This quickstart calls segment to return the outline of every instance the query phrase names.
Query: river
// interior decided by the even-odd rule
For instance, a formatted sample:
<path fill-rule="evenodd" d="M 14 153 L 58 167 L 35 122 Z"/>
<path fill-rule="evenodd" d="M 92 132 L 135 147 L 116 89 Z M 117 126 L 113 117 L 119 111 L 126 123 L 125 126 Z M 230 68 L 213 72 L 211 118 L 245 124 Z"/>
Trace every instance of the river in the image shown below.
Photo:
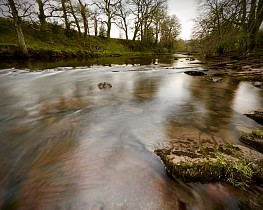
<path fill-rule="evenodd" d="M 198 184 L 188 184 L 173 180 L 167 174 L 163 164 L 153 151 L 181 138 L 189 138 L 203 134 L 217 137 L 226 142 L 243 145 L 238 140 L 242 131 L 249 131 L 253 128 L 263 128 L 243 114 L 263 107 L 263 90 L 255 87 L 249 83 L 214 82 L 206 77 L 194 77 L 183 73 L 188 70 L 213 72 L 196 60 L 191 62 L 187 56 L 175 55 L 168 57 L 116 58 L 98 59 L 87 61 L 69 61 L 48 63 L 40 62 L 22 62 L 1 64 L 0 79 L 0 209 L 83 209 L 87 210 L 106 209 L 210 209 L 239 209 L 239 205 L 231 192 L 236 189 L 222 183 L 204 185 Z M 97 84 L 104 81 L 113 85 L 111 89 L 99 89 Z M 255 191 L 251 194 L 263 193 Z"/>

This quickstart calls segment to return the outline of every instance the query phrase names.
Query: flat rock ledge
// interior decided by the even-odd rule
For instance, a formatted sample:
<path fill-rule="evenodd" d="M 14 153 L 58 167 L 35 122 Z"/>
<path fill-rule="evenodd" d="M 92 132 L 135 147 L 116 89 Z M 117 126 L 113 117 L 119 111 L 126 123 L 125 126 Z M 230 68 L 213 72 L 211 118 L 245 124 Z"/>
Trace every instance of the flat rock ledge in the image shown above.
<path fill-rule="evenodd" d="M 242 133 L 241 138 L 240 136 L 240 141 L 254 148 L 260 152 L 263 153 L 263 130 L 255 129 L 251 132 L 253 133 Z"/>
<path fill-rule="evenodd" d="M 210 148 L 202 147 L 195 151 L 181 151 L 174 148 L 168 148 L 158 149 L 153 152 L 160 157 L 164 164 L 167 171 L 174 179 L 178 180 L 178 179 L 188 183 L 193 182 L 208 183 L 222 181 L 227 182 L 235 186 L 239 187 L 244 188 L 253 183 L 261 183 L 263 180 L 263 168 L 262 163 L 263 159 L 252 162 L 244 156 L 245 153 L 250 154 L 246 150 L 243 154 L 241 147 L 236 147 L 232 145 L 225 145 L 218 148 Z"/>

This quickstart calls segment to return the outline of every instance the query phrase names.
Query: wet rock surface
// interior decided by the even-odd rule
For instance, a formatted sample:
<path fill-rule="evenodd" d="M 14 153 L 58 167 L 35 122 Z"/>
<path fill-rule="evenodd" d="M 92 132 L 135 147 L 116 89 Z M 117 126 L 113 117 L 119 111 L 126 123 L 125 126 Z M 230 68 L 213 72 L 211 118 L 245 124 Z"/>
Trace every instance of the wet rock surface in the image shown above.
<path fill-rule="evenodd" d="M 183 73 L 193 76 L 203 76 L 206 74 L 204 72 L 200 71 L 186 71 Z"/>
<path fill-rule="evenodd" d="M 252 119 L 258 123 L 262 125 L 263 125 L 263 111 L 254 111 L 253 113 L 245 114 L 246 116 Z"/>
<path fill-rule="evenodd" d="M 229 55 L 225 55 L 221 56 L 217 56 L 208 58 L 205 62 L 209 67 L 209 68 L 214 70 L 214 72 L 210 76 L 214 77 L 219 76 L 225 78 L 229 78 L 231 82 L 237 83 L 241 81 L 247 81 L 254 82 L 254 86 L 258 88 L 262 88 L 263 76 L 263 62 L 262 55 L 237 56 Z"/>
<path fill-rule="evenodd" d="M 197 137 L 194 130 L 188 130 L 189 134 L 185 138 L 179 137 L 181 139 L 175 139 L 171 144 L 155 150 L 155 154 L 160 157 L 164 164 L 167 171 L 174 179 L 183 181 L 188 183 L 197 182 L 205 183 L 218 182 L 223 182 L 230 183 L 231 185 L 243 188 L 255 183 L 262 182 L 263 180 L 263 154 L 244 146 L 225 143 L 223 138 L 207 135 L 209 134 L 202 133 Z"/>
<path fill-rule="evenodd" d="M 240 141 L 251 146 L 260 152 L 263 153 L 263 131 L 261 130 L 253 130 L 252 133 L 243 133 L 240 138 Z"/>

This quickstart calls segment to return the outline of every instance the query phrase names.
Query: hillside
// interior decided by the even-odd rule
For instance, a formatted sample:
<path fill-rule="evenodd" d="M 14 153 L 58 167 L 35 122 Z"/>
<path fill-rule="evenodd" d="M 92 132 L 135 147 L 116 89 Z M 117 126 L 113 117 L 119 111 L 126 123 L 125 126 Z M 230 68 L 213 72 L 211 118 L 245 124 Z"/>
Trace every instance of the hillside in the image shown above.
<path fill-rule="evenodd" d="M 80 36 L 76 31 L 72 30 L 70 36 L 66 36 L 63 28 L 58 25 L 49 25 L 49 30 L 43 33 L 36 29 L 38 27 L 31 24 L 25 23 L 22 25 L 27 47 L 31 58 L 40 59 L 50 59 L 73 58 L 77 57 L 80 58 L 84 58 L 98 56 L 117 56 L 131 54 L 152 53 L 154 52 L 154 48 L 145 45 L 139 41 L 135 41 L 119 39 L 109 39 L 102 37 L 89 36 L 85 38 Z M 18 57 L 18 47 L 16 31 L 12 20 L 0 18 L 0 57 Z"/>

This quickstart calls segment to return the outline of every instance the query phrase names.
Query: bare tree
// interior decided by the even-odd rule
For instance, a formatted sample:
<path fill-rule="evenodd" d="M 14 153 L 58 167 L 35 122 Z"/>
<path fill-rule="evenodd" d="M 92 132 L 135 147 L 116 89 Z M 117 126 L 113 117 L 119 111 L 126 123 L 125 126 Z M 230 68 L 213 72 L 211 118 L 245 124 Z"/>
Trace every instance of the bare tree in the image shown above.
<path fill-rule="evenodd" d="M 70 23 L 68 15 L 68 5 L 67 7 L 68 0 L 60 0 L 61 4 L 61 8 L 63 16 L 65 26 L 67 35 L 69 35 L 70 27 Z"/>
<path fill-rule="evenodd" d="M 45 1 L 40 0 L 36 0 L 37 3 L 39 8 L 39 12 L 38 16 L 40 23 L 40 29 L 41 31 L 45 31 L 47 23 L 46 21 L 46 17 L 45 13 L 44 8 Z"/>
<path fill-rule="evenodd" d="M 131 13 L 131 11 L 128 4 L 129 1 L 127 0 L 121 0 L 117 6 L 117 9 L 118 11 L 116 15 L 119 19 L 117 22 L 117 26 L 122 30 L 124 31 L 125 36 L 126 40 L 128 40 L 129 22 L 129 17 Z"/>
<path fill-rule="evenodd" d="M 37 15 L 40 25 L 40 31 L 43 33 L 48 30 L 48 26 L 47 28 L 48 23 L 48 19 L 56 19 L 60 17 L 57 13 L 58 13 L 60 9 L 59 8 L 59 3 L 55 1 L 49 0 L 35 0 L 38 6 L 38 11 L 36 11 Z"/>
<path fill-rule="evenodd" d="M 86 37 L 89 33 L 88 18 L 88 14 L 89 16 L 88 11 L 87 4 L 84 3 L 80 0 L 78 0 L 80 8 L 80 13 L 82 18 L 84 29 L 84 37 Z"/>
<path fill-rule="evenodd" d="M 76 25 L 79 35 L 80 37 L 81 35 L 81 30 L 78 17 L 77 16 L 77 11 L 76 6 L 74 7 L 72 3 L 72 0 L 68 0 L 69 6 L 68 4 L 70 14 L 71 14 L 74 20 L 74 22 Z"/>
<path fill-rule="evenodd" d="M 98 8 L 101 12 L 103 14 L 106 16 L 107 20 L 103 22 L 106 24 L 107 28 L 107 38 L 110 38 L 110 36 L 112 25 L 113 18 L 117 16 L 117 9 L 119 4 L 121 0 L 98 0 L 94 1 L 94 3 Z"/>
<path fill-rule="evenodd" d="M 21 1 L 14 2 L 14 0 L 4 0 L 4 4 L 0 7 L 4 7 L 8 10 L 6 11 L 5 12 L 3 8 L 1 8 L 3 15 L 9 15 L 12 19 L 14 23 L 17 35 L 18 40 L 18 44 L 19 50 L 21 56 L 28 57 L 28 51 L 26 45 L 24 36 L 22 28 L 22 17 L 29 15 L 28 12 L 32 6 L 32 4 L 28 4 L 28 2 L 24 2 L 24 4 L 23 5 Z M 18 8 L 22 8 L 22 10 L 23 14 L 19 14 L 19 12 Z M 24 6 L 27 5 L 27 7 Z"/>
<path fill-rule="evenodd" d="M 166 15 L 166 13 L 167 11 L 163 9 L 158 9 L 155 14 L 153 20 L 154 29 L 155 39 L 154 43 L 157 44 L 159 41 L 159 37 L 162 31 L 162 27 L 161 29 L 162 24 L 161 24 L 164 19 L 165 19 Z"/>
<path fill-rule="evenodd" d="M 145 1 L 137 0 L 130 0 L 130 4 L 132 8 L 132 14 L 134 18 L 134 31 L 133 40 L 135 40 L 139 32 L 140 38 L 143 41 L 148 41 L 146 40 L 153 35 L 151 35 L 152 31 L 152 25 L 154 21 L 154 17 L 157 12 L 158 11 L 162 8 L 165 8 L 167 4 L 167 0 L 143 0 Z"/>

